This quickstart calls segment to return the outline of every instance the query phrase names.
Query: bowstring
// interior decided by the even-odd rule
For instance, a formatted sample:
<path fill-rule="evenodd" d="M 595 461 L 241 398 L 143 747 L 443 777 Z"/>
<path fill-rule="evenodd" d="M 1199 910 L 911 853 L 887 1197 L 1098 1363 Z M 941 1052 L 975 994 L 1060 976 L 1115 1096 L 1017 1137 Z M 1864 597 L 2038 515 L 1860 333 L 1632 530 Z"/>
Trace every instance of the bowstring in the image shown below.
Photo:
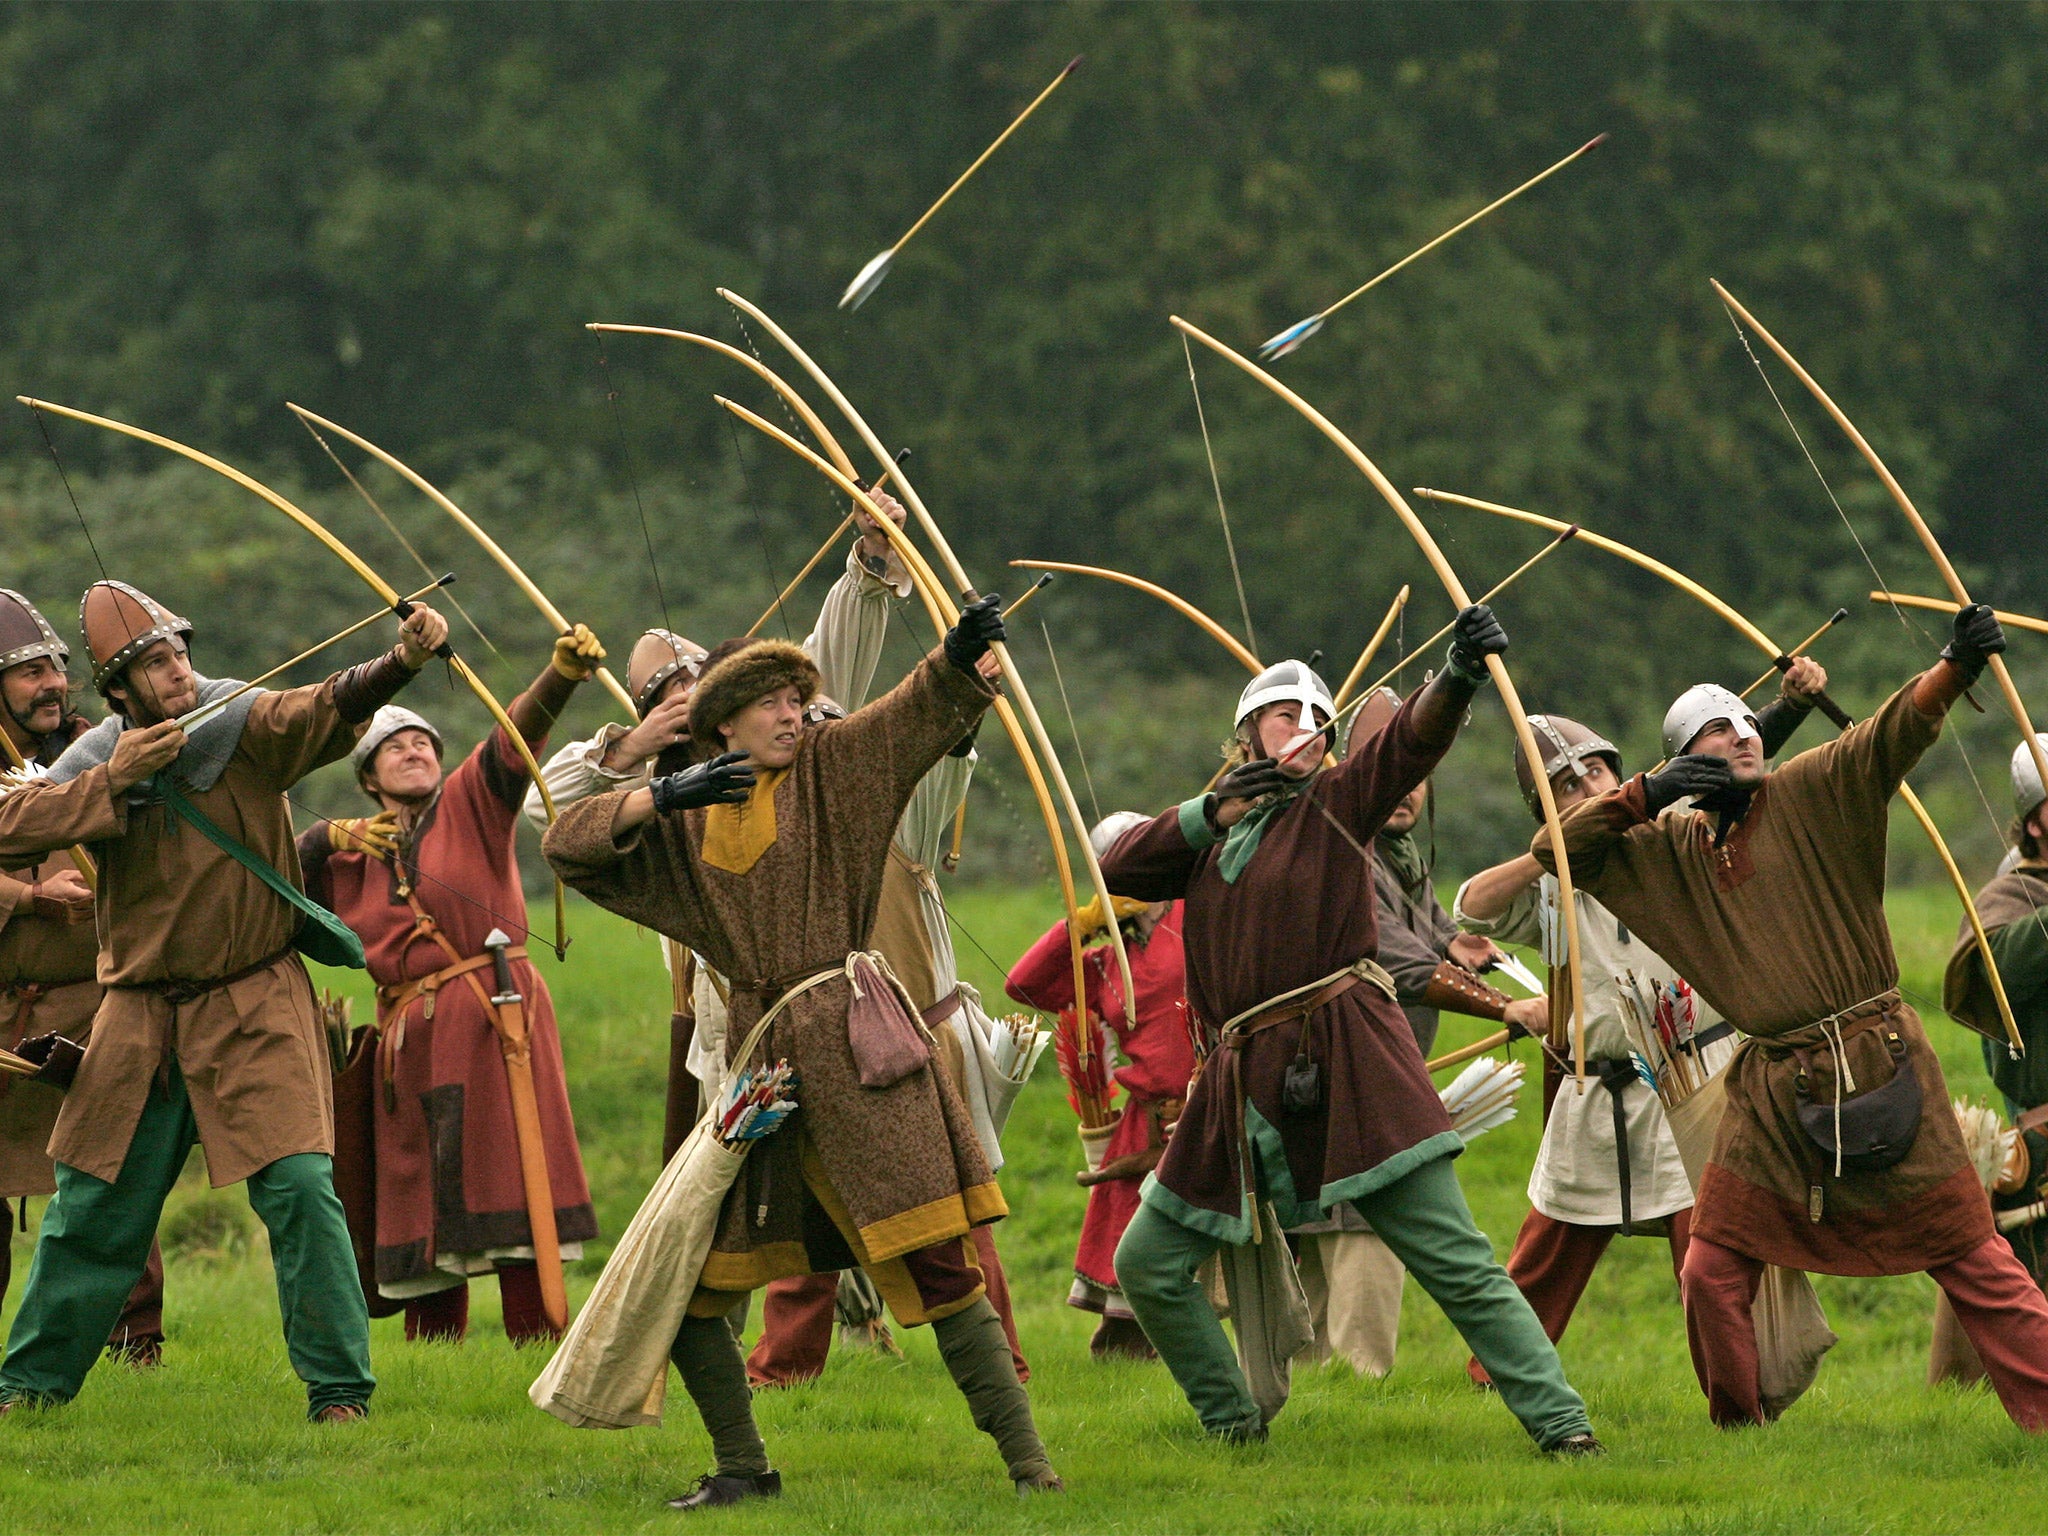
<path fill-rule="evenodd" d="M 658 563 L 630 449 L 624 430 L 619 395 L 609 370 L 608 351 L 603 332 L 592 332 L 598 339 L 599 367 L 605 381 L 605 392 L 620 453 L 634 500 L 665 629 L 674 630 Z"/>
<path fill-rule="evenodd" d="M 777 575 L 769 552 L 767 532 L 746 462 L 735 419 L 730 412 L 721 412 L 728 428 L 735 457 L 740 468 L 743 490 L 743 497 L 755 528 L 755 541 L 760 548 L 764 570 L 773 598 L 775 611 L 788 640 L 793 640 L 788 614 L 782 596 L 784 588 Z"/>
<path fill-rule="evenodd" d="M 1190 383 L 1220 518 L 1224 539 L 1246 633 L 1248 648 L 1256 655 L 1259 650 L 1220 482 L 1220 477 L 1206 420 L 1188 337 L 1183 333 L 1182 338 Z"/>
<path fill-rule="evenodd" d="M 1103 816 L 1083 747 L 1048 627 L 1041 618 L 1040 626 L 1077 755 L 1098 825 L 1102 822 Z"/>
<path fill-rule="evenodd" d="M 1742 347 L 1843 524 L 1855 544 L 1878 589 L 1888 592 L 1893 590 L 1891 583 L 1884 577 L 1869 550 L 1855 528 L 1753 348 L 1746 331 L 1724 300 L 1722 304 Z M 1970 781 L 1974 793 L 2003 847 L 2007 829 L 1990 801 L 1960 730 L 1953 728 L 1943 733 L 1952 743 Z M 1925 645 L 1934 646 L 1934 637 L 1897 601 L 1887 598 L 1886 603 L 1910 635 L 1916 635 Z"/>
<path fill-rule="evenodd" d="M 421 573 L 431 580 L 438 577 L 416 547 L 384 510 L 376 499 L 338 456 L 323 434 L 306 417 L 295 415 L 312 436 L 335 466 L 417 565 Z M 457 598 L 443 588 L 446 599 L 483 643 L 502 660 L 507 659 Z"/>

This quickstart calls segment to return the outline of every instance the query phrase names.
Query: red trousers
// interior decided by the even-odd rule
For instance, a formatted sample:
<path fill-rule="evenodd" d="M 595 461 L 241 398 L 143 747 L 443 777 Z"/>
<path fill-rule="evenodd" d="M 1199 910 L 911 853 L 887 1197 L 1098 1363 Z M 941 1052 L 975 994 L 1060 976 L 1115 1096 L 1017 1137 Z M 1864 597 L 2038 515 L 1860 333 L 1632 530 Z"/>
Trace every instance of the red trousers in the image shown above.
<path fill-rule="evenodd" d="M 1566 1224 L 1531 1208 L 1520 1230 L 1508 1264 L 1508 1273 L 1527 1300 L 1553 1345 L 1562 1337 L 1601 1257 L 1620 1227 Z M 1670 1214 L 1667 1219 L 1674 1276 L 1680 1276 L 1688 1247 L 1690 1207 Z M 1490 1385 L 1490 1378 L 1475 1359 L 1468 1359 L 1467 1373 L 1477 1385 Z"/>
<path fill-rule="evenodd" d="M 558 1337 L 545 1320 L 536 1264 L 508 1263 L 496 1271 L 500 1289 L 505 1334 L 515 1345 Z M 466 1336 L 468 1324 L 469 1287 L 467 1282 L 408 1301 L 405 1305 L 405 1335 L 409 1342 L 420 1340 L 459 1342 Z"/>
<path fill-rule="evenodd" d="M 1992 1237 L 1963 1258 L 1927 1271 L 1941 1288 L 1981 1360 L 1997 1396 L 2014 1422 L 2034 1432 L 2048 1431 L 2048 1301 L 2003 1238 Z M 1752 1311 L 1764 1264 L 1702 1238 L 1691 1240 L 1681 1276 L 1689 1345 L 1713 1423 L 1722 1427 L 1764 1422 L 1758 1384 L 1758 1358 Z"/>
<path fill-rule="evenodd" d="M 837 1272 L 780 1278 L 767 1286 L 763 1307 L 763 1332 L 746 1362 L 750 1386 L 783 1386 L 814 1378 L 823 1372 L 832 1339 L 838 1281 Z M 988 1298 L 1002 1321 L 1020 1383 L 1029 1381 L 1029 1369 L 1018 1342 L 1007 1283 L 989 1226 L 975 1227 L 971 1233 Z"/>

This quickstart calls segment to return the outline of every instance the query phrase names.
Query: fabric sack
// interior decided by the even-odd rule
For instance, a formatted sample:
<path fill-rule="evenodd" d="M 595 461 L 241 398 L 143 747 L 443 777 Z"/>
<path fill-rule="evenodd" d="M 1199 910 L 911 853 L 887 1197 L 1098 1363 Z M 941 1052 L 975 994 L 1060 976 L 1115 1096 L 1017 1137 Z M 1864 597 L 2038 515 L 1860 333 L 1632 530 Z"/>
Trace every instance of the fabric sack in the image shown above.
<path fill-rule="evenodd" d="M 1878 1172 L 1898 1164 L 1911 1152 L 1921 1122 L 1923 1099 L 1919 1076 L 1911 1065 L 1904 1042 L 1896 1031 L 1887 1031 L 1887 1044 L 1893 1065 L 1893 1076 L 1879 1087 L 1818 1103 L 1809 1096 L 1805 1052 L 1798 1053 L 1800 1069 L 1796 1087 L 1798 1120 L 1806 1136 L 1843 1172 Z"/>
<path fill-rule="evenodd" d="M 1224 1246 L 1219 1252 L 1235 1330 L 1240 1364 L 1263 1421 L 1269 1425 L 1286 1405 L 1291 1391 L 1291 1360 L 1314 1341 L 1313 1319 L 1296 1268 L 1270 1203 L 1262 1202 L 1258 1217 L 1264 1242 Z"/>
<path fill-rule="evenodd" d="M 1807 1274 L 1766 1265 L 1752 1310 L 1758 1350 L 1759 1394 L 1766 1416 L 1777 1418 L 1813 1384 L 1825 1353 L 1838 1342 Z M 1696 1192 L 1707 1165 L 1726 1103 L 1726 1067 L 1688 1098 L 1667 1109 L 1666 1116 L 1690 1183 Z"/>
<path fill-rule="evenodd" d="M 847 1010 L 849 1039 L 859 1084 L 865 1089 L 884 1089 L 894 1086 L 929 1064 L 932 1046 L 899 983 L 864 952 L 849 958 L 847 974 L 853 993 Z"/>

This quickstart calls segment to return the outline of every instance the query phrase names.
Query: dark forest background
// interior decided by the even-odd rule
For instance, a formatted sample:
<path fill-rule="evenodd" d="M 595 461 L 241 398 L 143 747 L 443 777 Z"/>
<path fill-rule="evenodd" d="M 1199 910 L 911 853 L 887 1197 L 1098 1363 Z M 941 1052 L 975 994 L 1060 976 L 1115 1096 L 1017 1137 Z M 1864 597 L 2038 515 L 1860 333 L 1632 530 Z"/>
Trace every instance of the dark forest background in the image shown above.
<path fill-rule="evenodd" d="M 682 326 L 750 344 L 714 285 L 747 293 L 813 349 L 888 439 L 915 447 L 914 476 L 982 585 L 1018 590 L 1009 557 L 1073 559 L 1144 573 L 1241 628 L 1174 312 L 1247 351 L 1601 130 L 1610 144 L 1357 302 L 1277 371 L 1359 440 L 1399 485 L 1436 484 L 1582 521 L 1679 565 L 1789 643 L 1842 604 L 1855 615 L 1824 647 L 1842 702 L 1862 714 L 1937 650 L 1946 621 L 1910 628 L 1865 601 L 1873 576 L 1706 284 L 1719 276 L 1803 358 L 1907 484 L 1980 594 L 2021 610 L 2048 607 L 2037 491 L 2048 446 L 2041 368 L 2048 325 L 2048 8 L 2038 5 L 910 5 L 41 5 L 0 8 L 0 383 L 204 446 L 300 498 L 403 588 L 414 567 L 282 406 L 294 398 L 383 443 L 451 491 L 621 662 L 635 632 L 662 617 L 707 643 L 745 627 L 839 516 L 828 487 L 710 404 L 720 390 L 781 417 L 741 369 L 667 341 L 592 336 L 591 319 Z M 368 609 L 367 592 L 303 534 L 226 482 L 115 436 L 53 419 L 48 428 L 106 566 L 198 618 L 203 667 L 246 676 Z M 1324 651 L 1340 676 L 1402 581 L 1415 583 L 1410 637 L 1449 616 L 1442 592 L 1372 489 L 1292 412 L 1215 361 L 1196 361 L 1262 656 Z M 1205 778 L 1244 674 L 1191 626 L 1124 590 L 1066 579 L 1035 607 L 1054 639 L 1088 762 L 1065 758 L 1084 802 L 1154 808 Z M 1643 766 L 1670 696 L 1701 678 L 1746 684 L 1762 660 L 1695 603 L 1590 551 L 1563 551 L 1500 603 L 1525 699 L 1608 729 Z M 0 411 L 0 576 L 63 615 L 99 570 L 28 410 Z M 381 472 L 367 482 L 504 653 L 457 635 L 508 692 L 544 660 L 545 624 L 437 510 Z M 1527 837 L 1499 709 L 1487 703 L 1445 772 L 1438 838 L 1458 871 Z M 1989 873 L 2013 732 L 1997 713 L 1968 717 L 1920 776 L 1973 877 Z M 1885 582 L 1939 595 L 1938 581 L 1889 500 L 1804 393 L 1773 365 L 1775 382 Z M 987 745 L 964 875 L 1016 878 L 1048 867 L 1029 802 L 1001 744 Z M 1075 52 L 1085 65 L 914 243 L 863 310 L 838 313 L 837 294 Z M 1540 533 L 1419 503 L 1470 588 L 1481 591 L 1542 543 Z M 1069 739 L 1036 621 L 1016 636 L 1050 726 Z M 481 713 L 432 682 L 412 698 L 473 733 Z M 907 612 L 889 653 L 899 671 L 930 634 Z M 2039 639 L 2015 637 L 2021 683 L 2048 681 Z M 823 573 L 795 609 L 799 636 L 823 589 Z M 332 774 L 310 801 L 349 802 Z M 569 725 L 604 717 L 595 689 Z"/>

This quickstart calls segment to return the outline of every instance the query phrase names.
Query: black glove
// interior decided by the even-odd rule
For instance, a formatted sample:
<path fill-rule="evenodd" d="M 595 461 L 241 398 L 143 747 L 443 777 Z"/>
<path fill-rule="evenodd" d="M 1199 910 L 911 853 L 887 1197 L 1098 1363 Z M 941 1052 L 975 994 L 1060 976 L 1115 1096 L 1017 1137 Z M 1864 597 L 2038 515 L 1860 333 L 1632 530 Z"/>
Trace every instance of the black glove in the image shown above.
<path fill-rule="evenodd" d="M 1488 605 L 1476 604 L 1463 609 L 1455 620 L 1453 637 L 1448 654 L 1449 667 L 1468 682 L 1482 683 L 1490 677 L 1484 661 L 1487 656 L 1504 654 L 1508 647 L 1508 637 Z"/>
<path fill-rule="evenodd" d="M 993 642 L 1006 640 L 1006 633 L 1000 596 L 991 592 L 962 608 L 955 625 L 944 636 L 943 647 L 947 660 L 962 672 L 973 673 L 977 662 Z"/>
<path fill-rule="evenodd" d="M 755 774 L 742 763 L 748 754 L 729 751 L 683 771 L 654 778 L 649 785 L 655 810 L 659 814 L 717 804 L 735 804 L 745 802 L 755 782 Z"/>
<path fill-rule="evenodd" d="M 1299 781 L 1289 777 L 1280 770 L 1276 758 L 1263 758 L 1247 762 L 1227 772 L 1216 786 L 1215 794 L 1218 799 L 1255 799 L 1295 786 Z"/>
<path fill-rule="evenodd" d="M 1733 777 L 1726 759 L 1711 754 L 1690 754 L 1673 758 L 1661 771 L 1645 776 L 1645 801 L 1649 815 L 1653 818 L 1682 798 L 1710 796 L 1733 787 Z"/>
<path fill-rule="evenodd" d="M 1974 684 L 1984 669 L 1989 657 L 2005 651 L 2007 644 L 2003 629 L 1989 605 L 1977 603 L 1961 607 L 1954 616 L 1952 637 L 1940 655 L 1964 674 L 1969 683 Z"/>

